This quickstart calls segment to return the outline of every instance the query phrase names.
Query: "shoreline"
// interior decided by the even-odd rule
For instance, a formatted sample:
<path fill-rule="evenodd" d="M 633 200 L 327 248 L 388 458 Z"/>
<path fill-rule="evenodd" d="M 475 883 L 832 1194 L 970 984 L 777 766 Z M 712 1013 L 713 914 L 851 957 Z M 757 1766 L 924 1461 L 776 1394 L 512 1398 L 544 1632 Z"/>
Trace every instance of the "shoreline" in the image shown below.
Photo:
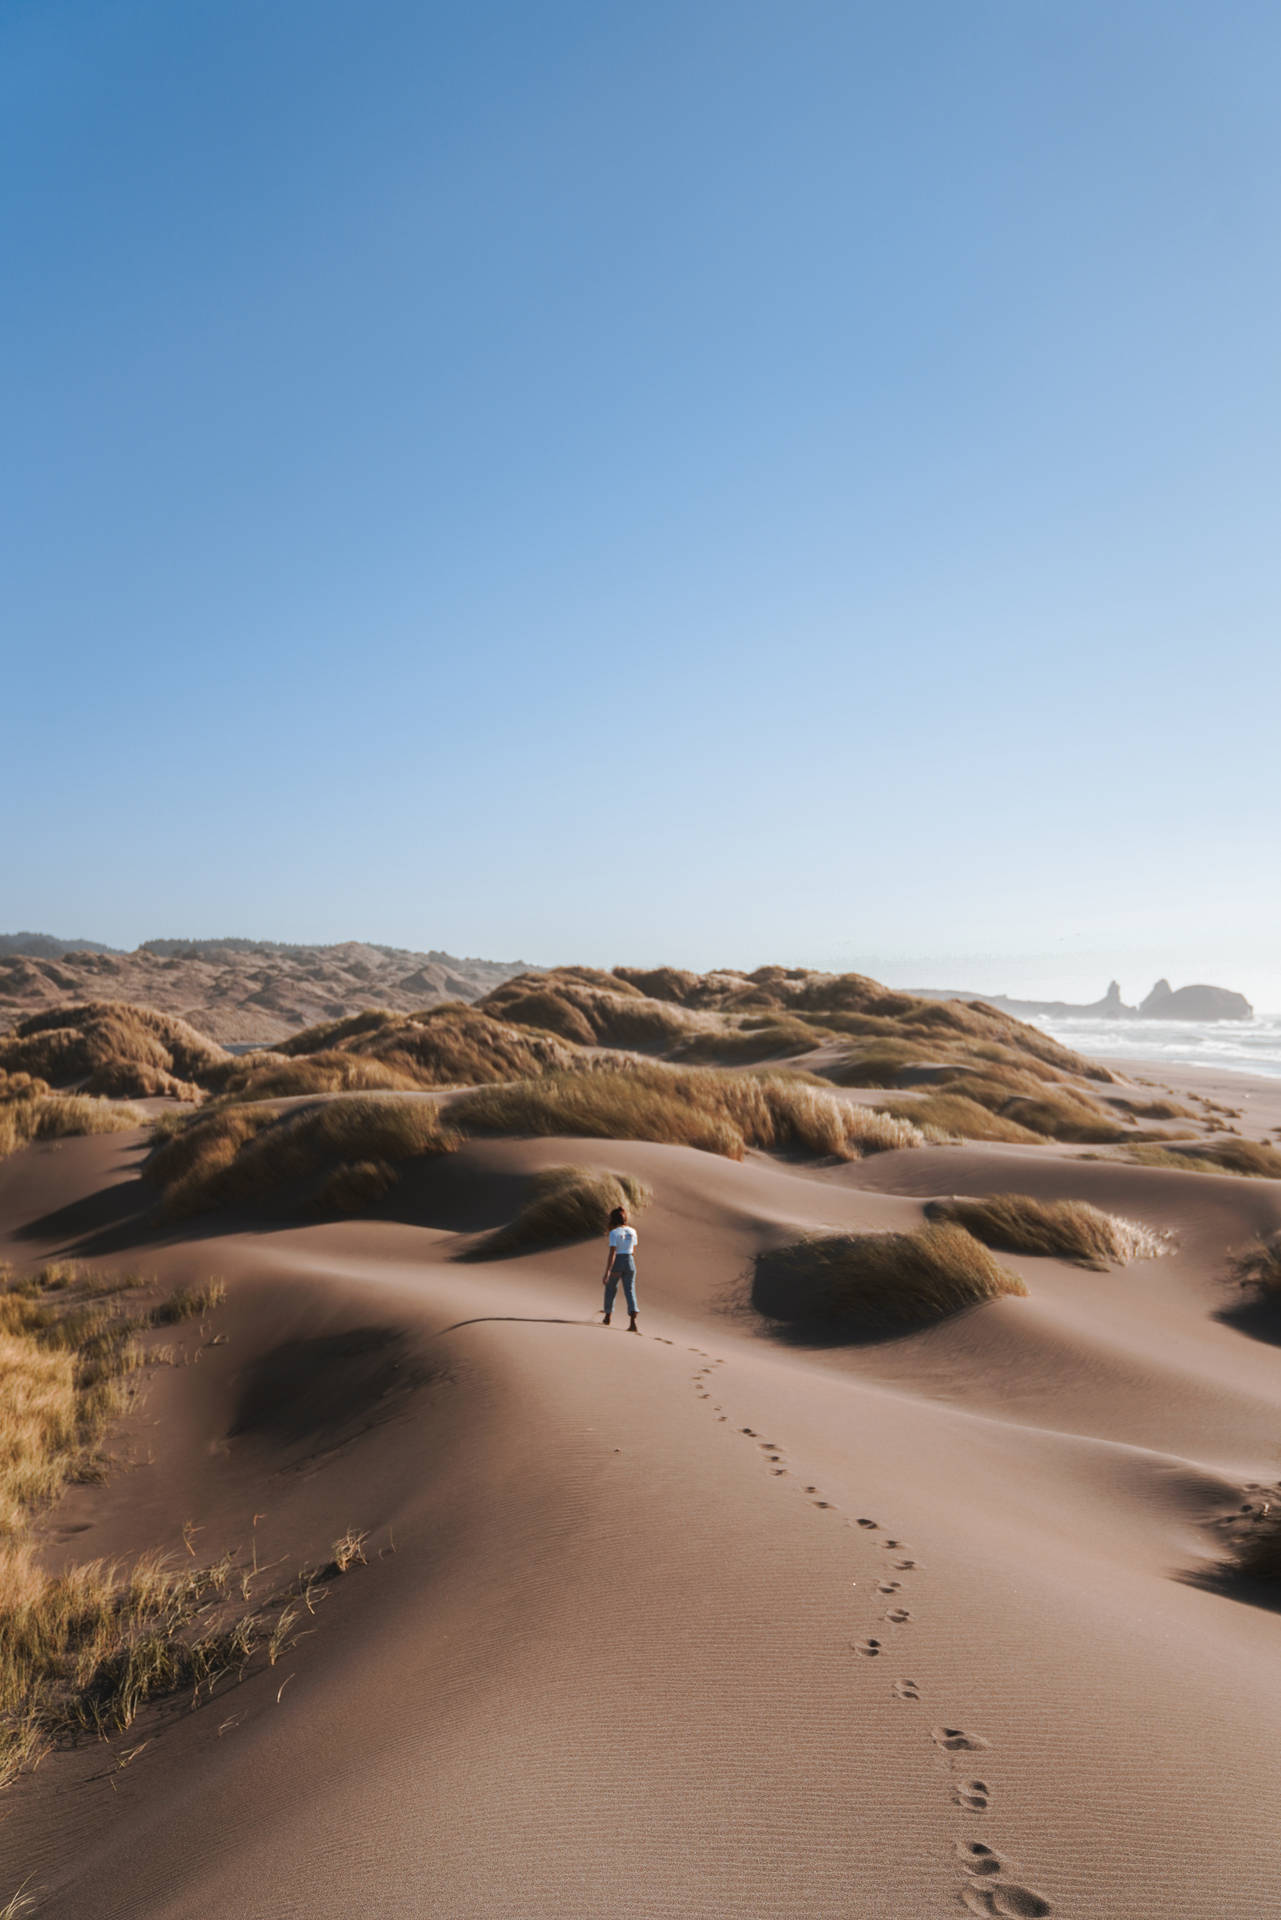
<path fill-rule="evenodd" d="M 1091 1056 L 1095 1061 L 1137 1084 L 1154 1086 L 1178 1098 L 1200 1097 L 1238 1110 L 1244 1132 L 1262 1137 L 1281 1128 L 1281 1078 L 1214 1065 L 1194 1066 L 1141 1056 Z"/>

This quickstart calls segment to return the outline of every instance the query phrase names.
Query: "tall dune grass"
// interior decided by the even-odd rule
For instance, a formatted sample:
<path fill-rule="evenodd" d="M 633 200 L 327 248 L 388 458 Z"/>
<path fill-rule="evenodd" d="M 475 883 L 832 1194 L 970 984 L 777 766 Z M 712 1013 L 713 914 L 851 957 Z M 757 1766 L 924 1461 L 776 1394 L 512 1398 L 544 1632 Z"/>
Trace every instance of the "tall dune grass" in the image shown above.
<path fill-rule="evenodd" d="M 1255 1178 L 1281 1178 L 1281 1150 L 1266 1143 L 1240 1138 L 1224 1139 L 1215 1137 L 1184 1145 L 1139 1144 L 1128 1147 L 1125 1158 L 1136 1164 L 1185 1171 L 1218 1174 L 1226 1173 Z"/>
<path fill-rule="evenodd" d="M 399 1077 L 397 1084 L 414 1087 L 457 1086 L 528 1076 L 573 1064 L 577 1049 L 549 1033 L 516 1024 L 478 1007 L 459 1003 L 448 1003 L 410 1014 L 373 1010 L 308 1029 L 281 1043 L 276 1051 L 292 1057 L 364 1059 Z M 234 1092 L 237 1079 L 234 1068 L 224 1083 Z"/>
<path fill-rule="evenodd" d="M 909 1121 L 855 1105 L 819 1087 L 791 1078 L 722 1073 L 709 1069 L 685 1069 L 655 1062 L 601 1062 L 594 1066 L 507 1085 L 479 1089 L 453 1097 L 445 1106 L 446 1123 L 468 1133 L 562 1135 L 655 1141 L 685 1145 L 740 1160 L 749 1147 L 797 1151 L 850 1161 L 872 1152 L 922 1144 L 923 1136 Z"/>
<path fill-rule="evenodd" d="M 27 1016 L 0 1043 L 0 1069 L 29 1072 L 61 1088 L 114 1097 L 164 1095 L 190 1099 L 200 1098 L 200 1081 L 227 1061 L 226 1051 L 178 1017 L 123 1002 L 103 1001 L 62 1007 Z"/>
<path fill-rule="evenodd" d="M 1156 1257 L 1168 1249 L 1170 1238 L 1136 1222 L 1076 1200 L 1045 1201 L 1021 1194 L 997 1194 L 978 1199 L 935 1200 L 926 1205 L 926 1219 L 958 1225 L 989 1247 L 1004 1251 L 1060 1258 L 1096 1270 L 1106 1270 L 1110 1263 L 1126 1264 L 1129 1260 Z"/>
<path fill-rule="evenodd" d="M 219 1205 L 274 1208 L 296 1206 L 342 1211 L 352 1204 L 357 1211 L 389 1189 L 397 1163 L 415 1156 L 453 1151 L 458 1136 L 442 1124 L 440 1107 L 428 1098 L 342 1096 L 278 1115 L 255 1104 L 222 1108 L 197 1117 L 154 1149 L 146 1173 L 163 1190 L 165 1211 L 174 1219 Z"/>
<path fill-rule="evenodd" d="M 533 1177 L 530 1197 L 512 1221 L 492 1233 L 462 1256 L 468 1260 L 482 1260 L 569 1244 L 604 1233 L 613 1208 L 625 1206 L 633 1216 L 645 1208 L 653 1197 L 647 1185 L 630 1175 L 583 1166 L 570 1165 L 549 1169 Z"/>
<path fill-rule="evenodd" d="M 1262 1238 L 1236 1256 L 1232 1264 L 1233 1274 L 1241 1283 L 1255 1287 L 1260 1295 L 1273 1301 L 1281 1299 L 1281 1231 Z"/>
<path fill-rule="evenodd" d="M 941 1141 L 961 1139 L 1012 1144 L 1038 1144 L 1043 1137 L 1026 1126 L 992 1111 L 963 1094 L 946 1090 L 932 1090 L 910 1100 L 893 1098 L 885 1103 L 887 1112 L 913 1122 L 931 1139 Z"/>
<path fill-rule="evenodd" d="M 353 1563 L 353 1533 L 335 1544 L 335 1561 L 259 1602 L 254 1596 L 258 1565 L 239 1566 L 231 1553 L 207 1568 L 152 1552 L 130 1566 L 97 1561 L 50 1575 L 40 1566 L 31 1535 L 32 1521 L 72 1480 L 103 1477 L 102 1440 L 110 1424 L 127 1408 L 149 1354 L 139 1342 L 149 1330 L 213 1312 L 224 1297 L 219 1280 L 182 1289 L 147 1306 L 138 1295 L 149 1283 L 139 1276 L 104 1274 L 79 1263 L 57 1263 L 24 1278 L 0 1273 L 0 1787 L 36 1764 L 50 1747 L 127 1730 L 150 1700 L 179 1693 L 197 1706 L 222 1684 L 275 1661 L 291 1642 L 302 1606 L 314 1608 L 313 1584 Z"/>
<path fill-rule="evenodd" d="M 995 1262 L 989 1250 L 957 1224 L 940 1223 L 905 1232 L 813 1235 L 757 1256 L 753 1284 L 753 1303 L 768 1317 L 855 1338 L 876 1336 L 922 1327 L 988 1300 L 1027 1294 L 1023 1281 Z"/>
<path fill-rule="evenodd" d="M 33 1142 L 74 1136 L 106 1133 L 137 1128 L 145 1123 L 145 1115 L 130 1107 L 116 1104 L 97 1096 L 53 1093 L 42 1079 L 20 1072 L 11 1075 L 0 1071 L 0 1159 Z"/>

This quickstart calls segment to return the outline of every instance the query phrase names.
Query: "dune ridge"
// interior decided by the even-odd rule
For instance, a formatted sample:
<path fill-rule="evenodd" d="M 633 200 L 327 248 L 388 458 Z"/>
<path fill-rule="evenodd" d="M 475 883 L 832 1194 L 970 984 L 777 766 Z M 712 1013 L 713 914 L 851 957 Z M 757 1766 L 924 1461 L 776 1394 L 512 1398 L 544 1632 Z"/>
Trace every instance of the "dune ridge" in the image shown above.
<path fill-rule="evenodd" d="M 104 1276 L 142 1265 L 163 1291 L 224 1277 L 216 1329 L 178 1365 L 156 1367 L 114 1431 L 107 1479 L 69 1487 L 36 1524 L 45 1571 L 162 1550 L 204 1568 L 233 1552 L 291 1577 L 350 1536 L 361 1551 L 278 1663 L 222 1682 L 195 1710 L 177 1696 L 146 1706 L 127 1733 L 60 1747 L 4 1791 L 0 1902 L 24 1884 L 51 1920 L 222 1920 L 228 1912 L 465 1916 L 868 1916 L 960 1912 L 1148 1920 L 1267 1911 L 1281 1862 L 1271 1814 L 1281 1621 L 1249 1549 L 1274 1509 L 1281 1319 L 1245 1254 L 1281 1232 L 1281 1180 L 1128 1159 L 1129 1123 L 1120 1142 L 927 1140 L 848 1160 L 786 1141 L 729 1155 L 666 1139 L 519 1130 L 509 1111 L 496 1127 L 408 1157 L 362 1218 L 254 1210 L 244 1189 L 190 1220 L 159 1215 L 145 1129 L 25 1146 L 0 1162 L 0 1253 L 18 1275 L 72 1257 Z M 1033 1235 L 994 1257 L 1018 1285 L 904 1334 L 859 1320 L 814 1329 L 766 1310 L 753 1276 L 798 1244 L 890 1245 L 965 1218 Z M 360 1105 L 448 1117 L 451 1090 L 317 1091 L 256 1101 L 213 1090 L 157 1151 L 228 1115 L 361 1130 Z M 641 1340 L 598 1325 L 600 1245 L 574 1238 L 615 1189 L 639 1199 Z M 1125 1264 L 1092 1241 L 1038 1242 L 1069 1206 L 1134 1226 Z M 1247 1139 L 1280 1124 L 1255 1086 L 1215 1089 Z M 1165 1088 L 1073 1073 L 1074 1089 L 1150 1106 Z M 789 1084 L 864 1111 L 884 1090 L 834 1085 L 807 1070 Z M 521 1233 L 532 1207 L 571 1188 L 588 1213 Z M 1194 1137 L 1220 1140 L 1228 1113 L 1200 1111 Z M 527 1028 L 587 1054 L 622 1050 Z M 515 993 L 494 1023 L 520 1031 Z M 945 1044 L 989 1045 L 962 1023 Z M 773 1068 L 714 1066 L 732 1082 Z M 829 1058 L 860 1036 L 829 1030 Z"/>

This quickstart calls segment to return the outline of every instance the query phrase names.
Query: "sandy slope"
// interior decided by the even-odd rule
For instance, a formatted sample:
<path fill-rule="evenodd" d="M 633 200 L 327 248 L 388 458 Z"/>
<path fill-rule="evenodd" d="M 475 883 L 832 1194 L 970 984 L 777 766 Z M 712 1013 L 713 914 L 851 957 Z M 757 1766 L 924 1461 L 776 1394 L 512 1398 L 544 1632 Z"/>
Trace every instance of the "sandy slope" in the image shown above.
<path fill-rule="evenodd" d="M 1219 1315 L 1225 1249 L 1281 1221 L 1281 1186 L 1084 1161 L 1070 1151 L 969 1147 L 894 1154 L 828 1175 L 653 1146 L 551 1141 L 472 1146 L 414 1193 L 411 1220 L 236 1232 L 131 1250 L 134 1145 L 120 1136 L 31 1151 L 0 1166 L 0 1255 L 27 1259 L 72 1242 L 182 1278 L 218 1271 L 228 1279 L 227 1343 L 158 1379 L 122 1444 L 135 1464 L 104 1489 L 77 1489 L 54 1516 L 50 1554 L 134 1551 L 199 1523 L 202 1552 L 255 1537 L 262 1559 L 312 1557 L 349 1524 L 371 1529 L 371 1565 L 334 1584 L 309 1637 L 275 1669 L 190 1716 L 169 1712 L 112 1747 L 56 1756 L 6 1797 L 0 1897 L 30 1872 L 42 1915 L 89 1920 L 224 1920 L 224 1916 L 733 1916 L 738 1920 L 1051 1912 L 1084 1920 L 1226 1920 L 1281 1911 L 1281 1619 L 1195 1583 L 1245 1482 L 1277 1479 L 1281 1378 L 1276 1346 Z M 1032 1290 L 919 1336 L 872 1347 L 813 1350 L 772 1337 L 744 1304 L 743 1271 L 758 1248 L 808 1225 L 910 1225 L 928 1194 L 1016 1189 L 1084 1196 L 1178 1232 L 1174 1256 L 1107 1275 L 1017 1260 Z M 597 1325 L 597 1249 L 458 1266 L 459 1237 L 506 1217 L 520 1172 L 573 1158 L 638 1172 L 657 1195 L 641 1226 L 642 1340 Z M 977 1843 L 996 1851 L 1000 1872 L 972 1875 L 956 1850 Z M 108 1762 L 149 1736 L 152 1744 L 111 1776 Z"/>

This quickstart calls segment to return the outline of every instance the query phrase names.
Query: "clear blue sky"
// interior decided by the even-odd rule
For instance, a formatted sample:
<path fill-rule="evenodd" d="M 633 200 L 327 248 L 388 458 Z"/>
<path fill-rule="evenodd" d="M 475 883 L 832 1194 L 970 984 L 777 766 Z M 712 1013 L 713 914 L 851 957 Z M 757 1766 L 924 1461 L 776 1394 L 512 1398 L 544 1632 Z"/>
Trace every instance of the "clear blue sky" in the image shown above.
<path fill-rule="evenodd" d="M 1149 984 L 1152 971 L 1223 978 L 1281 1006 L 1275 906 L 1278 826 L 1279 11 L 1267 1 L 987 0 L 430 4 L 416 0 L 7 0 L 0 14 L 5 790 L 0 839 L 0 922 L 127 943 L 161 933 L 374 940 L 535 959 L 873 965 L 898 976 L 970 968 L 966 986 Z"/>

